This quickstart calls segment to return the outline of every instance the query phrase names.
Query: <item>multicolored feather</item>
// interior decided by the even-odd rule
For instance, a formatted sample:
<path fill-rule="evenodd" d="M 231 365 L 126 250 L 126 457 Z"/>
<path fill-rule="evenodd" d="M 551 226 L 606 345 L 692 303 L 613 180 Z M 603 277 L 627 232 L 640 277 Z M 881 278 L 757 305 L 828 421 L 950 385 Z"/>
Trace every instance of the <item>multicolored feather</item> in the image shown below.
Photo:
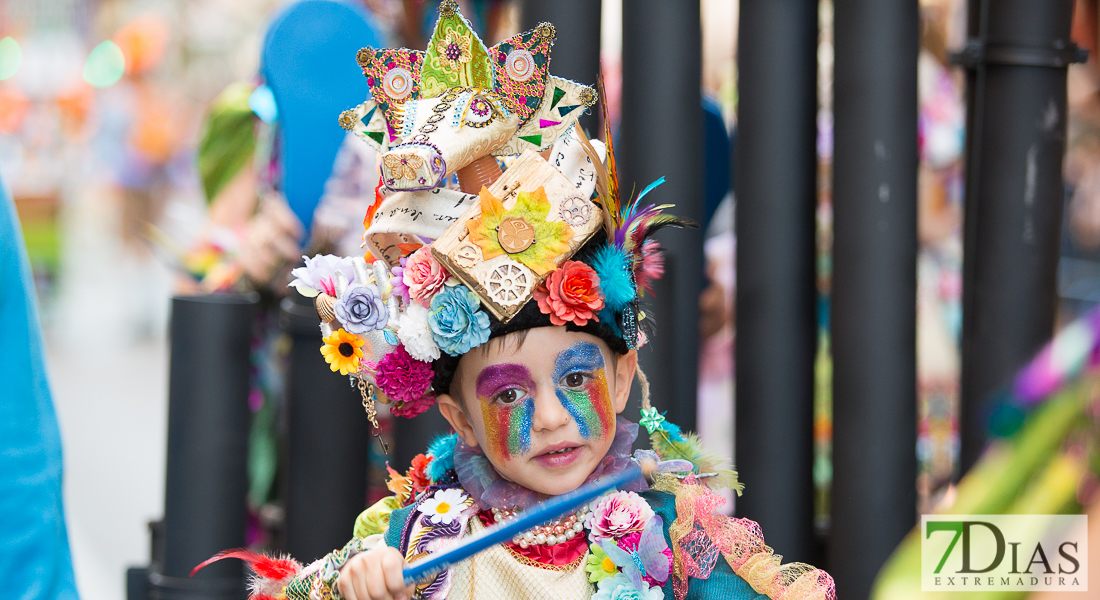
<path fill-rule="evenodd" d="M 249 580 L 250 600 L 274 600 L 282 596 L 284 589 L 291 579 L 302 570 L 302 565 L 290 557 L 272 557 L 240 547 L 240 549 L 222 551 L 198 565 L 190 572 L 192 577 L 201 569 L 215 562 L 228 558 L 236 558 L 246 561 L 253 573 Z"/>

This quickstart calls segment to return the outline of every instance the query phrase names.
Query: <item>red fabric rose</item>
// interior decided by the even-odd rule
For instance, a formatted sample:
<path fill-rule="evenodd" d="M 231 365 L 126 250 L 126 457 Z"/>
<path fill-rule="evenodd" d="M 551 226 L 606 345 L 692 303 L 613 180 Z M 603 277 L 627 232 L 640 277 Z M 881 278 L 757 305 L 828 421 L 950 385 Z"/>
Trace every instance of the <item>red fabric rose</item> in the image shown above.
<path fill-rule="evenodd" d="M 604 299 L 600 289 L 600 278 L 593 269 L 586 264 L 578 261 L 566 261 L 545 280 L 534 292 L 534 296 L 538 303 L 541 312 L 550 316 L 551 322 L 555 325 L 563 325 L 570 321 L 579 326 L 585 326 L 589 320 L 599 320 L 595 313 L 604 307 Z"/>
<path fill-rule="evenodd" d="M 426 472 L 426 468 L 433 458 L 422 454 L 418 454 L 411 460 L 411 467 L 407 474 L 407 476 L 411 483 L 414 492 L 418 493 L 426 489 L 431 485 L 431 481 Z"/>

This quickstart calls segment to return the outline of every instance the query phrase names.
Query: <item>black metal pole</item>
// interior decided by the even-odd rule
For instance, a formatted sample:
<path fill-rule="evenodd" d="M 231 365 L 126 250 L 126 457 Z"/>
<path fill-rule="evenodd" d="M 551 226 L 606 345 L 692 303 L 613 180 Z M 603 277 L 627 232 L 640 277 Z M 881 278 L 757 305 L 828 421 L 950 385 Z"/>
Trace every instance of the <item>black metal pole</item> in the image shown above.
<path fill-rule="evenodd" d="M 839 598 L 867 598 L 877 571 L 916 521 L 916 338 L 917 168 L 917 63 L 919 43 L 919 10 L 917 0 L 836 0 L 835 9 L 834 269 L 831 324 L 834 367 L 833 481 L 830 571 L 836 581 Z"/>
<path fill-rule="evenodd" d="M 961 413 L 961 466 L 964 471 L 974 464 L 985 446 L 987 422 L 985 402 L 992 393 L 1011 384 L 1011 378 L 1054 332 L 1055 288 L 1063 194 L 1062 164 L 1066 143 L 1066 66 L 1081 58 L 1070 38 L 1073 0 L 971 0 L 970 42 L 956 58 L 968 66 L 967 183 L 965 213 Z"/>
<path fill-rule="evenodd" d="M 817 564 L 821 562 L 813 532 L 813 379 L 816 336 L 815 259 L 817 59 L 817 2 L 813 0 L 741 0 L 738 39 L 738 144 L 736 225 L 737 231 L 737 291 L 736 465 L 747 492 L 738 499 L 737 514 L 760 522 L 769 544 L 787 559 Z"/>
<path fill-rule="evenodd" d="M 178 297 L 172 299 L 168 437 L 163 557 L 160 565 L 155 559 L 150 575 L 150 598 L 168 600 L 183 599 L 236 600 L 245 598 L 243 572 L 238 561 L 226 561 L 209 566 L 191 579 L 190 570 L 219 551 L 241 547 L 245 543 L 247 482 L 246 463 L 250 414 L 248 404 L 252 318 L 257 300 L 254 295 L 211 295 Z"/>
<path fill-rule="evenodd" d="M 663 0 L 623 0 L 623 48 L 621 135 L 615 151 L 621 165 L 620 188 L 624 196 L 665 175 L 667 182 L 648 196 L 644 203 L 675 203 L 674 214 L 703 222 L 703 119 L 701 101 L 701 50 L 700 7 L 698 2 L 670 2 Z M 650 379 L 654 407 L 668 411 L 668 418 L 685 429 L 695 430 L 699 343 L 699 297 L 703 280 L 703 246 L 701 233 L 695 230 L 668 230 L 657 235 L 666 253 L 666 271 L 646 305 L 646 318 L 655 320 L 658 329 L 657 340 L 640 351 L 640 363 Z"/>
<path fill-rule="evenodd" d="M 601 2 L 590 0 L 520 0 L 520 21 L 522 30 L 532 29 L 541 22 L 548 22 L 555 26 L 556 37 L 551 56 L 551 74 L 595 87 L 597 75 L 600 71 Z M 590 137 L 595 138 L 599 132 L 599 110 L 592 110 L 578 120 Z"/>
<path fill-rule="evenodd" d="M 291 291 L 280 305 L 280 325 L 292 336 L 286 384 L 287 414 L 287 453 L 285 550 L 300 561 L 309 562 L 342 547 L 351 538 L 355 519 L 367 506 L 368 443 L 378 443 L 370 439 L 370 423 L 363 409 L 359 392 L 349 384 L 349 379 L 331 371 L 318 350 L 321 345 L 318 317 L 311 300 Z"/>

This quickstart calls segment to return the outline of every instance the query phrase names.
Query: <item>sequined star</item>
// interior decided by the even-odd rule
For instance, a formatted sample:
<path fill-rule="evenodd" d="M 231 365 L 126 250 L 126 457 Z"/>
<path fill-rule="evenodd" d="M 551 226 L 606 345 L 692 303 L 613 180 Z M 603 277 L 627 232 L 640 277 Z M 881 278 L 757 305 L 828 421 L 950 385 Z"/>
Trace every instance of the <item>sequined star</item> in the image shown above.
<path fill-rule="evenodd" d="M 650 407 L 641 411 L 642 417 L 640 424 L 645 427 L 649 434 L 653 434 L 656 430 L 661 428 L 662 425 L 666 420 L 662 413 L 659 413 L 656 408 Z"/>

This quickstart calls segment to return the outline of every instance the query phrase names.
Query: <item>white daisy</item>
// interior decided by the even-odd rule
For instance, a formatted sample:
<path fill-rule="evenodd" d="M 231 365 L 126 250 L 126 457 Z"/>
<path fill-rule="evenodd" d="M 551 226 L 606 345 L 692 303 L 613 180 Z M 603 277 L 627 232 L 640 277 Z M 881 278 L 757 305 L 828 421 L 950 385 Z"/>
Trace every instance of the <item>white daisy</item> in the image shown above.
<path fill-rule="evenodd" d="M 456 487 L 449 489 L 439 490 L 431 497 L 422 502 L 419 508 L 420 512 L 429 515 L 432 523 L 450 525 L 468 505 L 468 496 Z"/>
<path fill-rule="evenodd" d="M 398 329 L 397 334 L 401 342 L 412 357 L 423 362 L 430 362 L 440 357 L 440 349 L 432 337 L 428 322 L 429 309 L 414 302 L 405 309 L 398 320 L 397 325 Z"/>

